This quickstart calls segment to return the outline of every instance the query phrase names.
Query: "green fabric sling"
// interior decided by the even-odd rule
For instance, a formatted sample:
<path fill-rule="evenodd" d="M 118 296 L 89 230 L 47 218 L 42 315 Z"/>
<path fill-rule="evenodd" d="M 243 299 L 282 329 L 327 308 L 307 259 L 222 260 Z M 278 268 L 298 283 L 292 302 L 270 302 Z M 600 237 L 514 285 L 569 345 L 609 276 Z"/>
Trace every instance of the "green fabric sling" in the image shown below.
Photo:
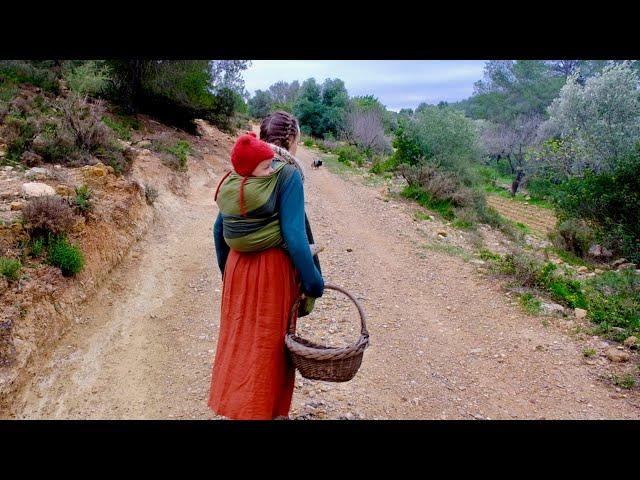
<path fill-rule="evenodd" d="M 229 247 L 239 252 L 252 252 L 259 251 L 283 244 L 277 207 L 278 186 L 286 180 L 284 173 L 291 170 L 283 170 L 287 163 L 275 160 L 274 165 L 274 172 L 270 175 L 259 177 L 248 177 L 244 186 L 244 200 L 247 216 L 241 216 L 239 199 L 240 187 L 243 177 L 234 172 L 229 175 L 220 188 L 217 199 L 218 206 L 223 218 L 224 238 Z"/>

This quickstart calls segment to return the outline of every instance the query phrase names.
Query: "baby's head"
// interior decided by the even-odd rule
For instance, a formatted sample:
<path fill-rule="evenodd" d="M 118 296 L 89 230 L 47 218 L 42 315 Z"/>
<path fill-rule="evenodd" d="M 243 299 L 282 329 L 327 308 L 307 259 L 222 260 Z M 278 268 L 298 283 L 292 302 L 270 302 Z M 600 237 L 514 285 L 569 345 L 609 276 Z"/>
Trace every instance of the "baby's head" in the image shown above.
<path fill-rule="evenodd" d="M 239 137 L 233 148 L 231 155 L 231 161 L 236 173 L 244 177 L 253 176 L 266 176 L 273 172 L 271 165 L 272 160 L 275 155 L 275 153 L 267 143 L 258 139 L 255 133 L 249 132 Z"/>

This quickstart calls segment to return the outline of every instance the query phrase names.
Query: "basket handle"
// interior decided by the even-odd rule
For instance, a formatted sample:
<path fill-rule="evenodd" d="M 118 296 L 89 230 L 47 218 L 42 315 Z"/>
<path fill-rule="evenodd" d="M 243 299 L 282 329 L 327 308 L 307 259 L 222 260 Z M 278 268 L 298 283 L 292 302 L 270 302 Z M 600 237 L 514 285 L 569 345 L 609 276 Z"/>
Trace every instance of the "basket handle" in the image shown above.
<path fill-rule="evenodd" d="M 361 325 L 361 336 L 370 337 L 366 327 L 365 315 L 364 310 L 356 298 L 350 293 L 344 289 L 332 283 L 326 282 L 324 286 L 325 289 L 335 290 L 340 292 L 347 296 L 356 306 L 360 317 Z M 289 326 L 288 333 L 293 334 L 295 333 L 296 327 L 297 314 L 300 302 L 302 298 L 302 292 L 296 299 L 290 312 L 289 319 Z"/>

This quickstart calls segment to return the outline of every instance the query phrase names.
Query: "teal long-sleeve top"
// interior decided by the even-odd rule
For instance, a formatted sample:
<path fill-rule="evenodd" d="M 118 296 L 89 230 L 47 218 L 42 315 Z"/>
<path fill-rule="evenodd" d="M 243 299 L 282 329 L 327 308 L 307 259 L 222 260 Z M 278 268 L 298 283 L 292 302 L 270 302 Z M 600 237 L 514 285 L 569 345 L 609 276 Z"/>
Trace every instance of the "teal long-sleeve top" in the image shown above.
<path fill-rule="evenodd" d="M 324 289 L 324 283 L 318 258 L 311 255 L 309 244 L 314 242 L 309 222 L 304 209 L 304 195 L 302 179 L 299 172 L 295 171 L 282 185 L 278 192 L 278 198 L 280 227 L 287 251 L 293 262 L 295 268 L 299 271 L 302 284 L 302 289 L 305 294 L 317 298 L 322 296 Z M 219 212 L 213 227 L 214 239 L 218 265 L 222 275 L 230 249 L 224 239 L 222 216 Z"/>

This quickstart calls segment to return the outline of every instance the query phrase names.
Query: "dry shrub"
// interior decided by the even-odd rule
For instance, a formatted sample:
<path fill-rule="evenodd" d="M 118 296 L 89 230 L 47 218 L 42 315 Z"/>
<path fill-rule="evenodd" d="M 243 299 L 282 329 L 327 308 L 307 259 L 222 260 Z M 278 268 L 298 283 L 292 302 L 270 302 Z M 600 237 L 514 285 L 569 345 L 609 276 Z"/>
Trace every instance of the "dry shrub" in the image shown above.
<path fill-rule="evenodd" d="M 26 205 L 23 210 L 23 218 L 26 224 L 27 230 L 33 238 L 46 235 L 49 232 L 54 235 L 60 235 L 70 232 L 76 222 L 76 217 L 70 205 L 60 197 L 51 195 L 32 198 Z"/>
<path fill-rule="evenodd" d="M 441 200 L 450 200 L 456 206 L 463 207 L 472 205 L 474 196 L 472 190 L 462 184 L 454 173 L 441 171 L 436 166 L 425 163 L 420 163 L 419 165 L 411 166 L 404 164 L 399 166 L 399 172 L 405 179 L 410 184 L 418 185 L 436 199 Z"/>

